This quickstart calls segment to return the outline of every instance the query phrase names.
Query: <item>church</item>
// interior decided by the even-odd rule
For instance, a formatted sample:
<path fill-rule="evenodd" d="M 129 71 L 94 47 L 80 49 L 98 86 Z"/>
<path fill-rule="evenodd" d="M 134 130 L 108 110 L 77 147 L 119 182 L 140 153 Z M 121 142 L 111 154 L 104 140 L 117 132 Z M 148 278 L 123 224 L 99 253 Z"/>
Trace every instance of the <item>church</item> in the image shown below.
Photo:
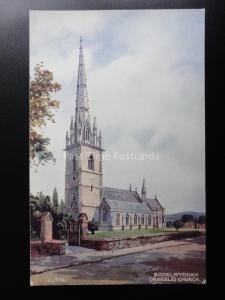
<path fill-rule="evenodd" d="M 164 209 L 159 202 L 156 196 L 153 198 L 147 198 L 145 178 L 143 181 L 140 196 L 137 191 L 132 190 L 131 185 L 127 190 L 107 187 L 103 187 L 102 156 L 103 151 L 101 131 L 97 129 L 96 117 L 91 123 L 84 60 L 82 42 L 80 37 L 79 60 L 76 99 L 76 104 L 74 114 L 71 118 L 70 129 L 66 134 L 66 146 L 65 150 L 66 154 L 65 181 L 65 212 L 75 217 L 80 213 L 86 213 L 89 221 L 93 220 L 99 224 L 99 230 L 103 231 L 114 230 L 144 228 L 160 228 L 165 226 L 165 222 Z"/>

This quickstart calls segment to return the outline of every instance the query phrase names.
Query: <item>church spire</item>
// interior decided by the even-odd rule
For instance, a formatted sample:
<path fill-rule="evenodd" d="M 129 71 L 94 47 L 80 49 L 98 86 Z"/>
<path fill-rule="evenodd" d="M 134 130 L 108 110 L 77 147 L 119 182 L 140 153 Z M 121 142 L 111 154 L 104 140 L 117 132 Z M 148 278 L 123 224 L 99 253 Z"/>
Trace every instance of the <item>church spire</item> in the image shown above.
<path fill-rule="evenodd" d="M 69 143 L 66 145 L 72 145 L 76 143 L 84 142 L 101 148 L 101 133 L 98 134 L 97 127 L 96 119 L 95 117 L 93 123 L 91 123 L 89 111 L 89 104 L 87 88 L 86 77 L 83 52 L 82 37 L 80 37 L 79 58 L 78 70 L 77 85 L 76 97 L 75 120 L 71 119 Z M 93 124 L 93 126 L 90 125 Z"/>
<path fill-rule="evenodd" d="M 85 124 L 85 122 L 90 120 L 89 115 L 89 105 L 87 88 L 86 77 L 85 69 L 83 52 L 82 37 L 80 37 L 79 57 L 78 77 L 77 81 L 77 85 L 76 104 L 76 114 L 79 119 L 80 123 Z"/>

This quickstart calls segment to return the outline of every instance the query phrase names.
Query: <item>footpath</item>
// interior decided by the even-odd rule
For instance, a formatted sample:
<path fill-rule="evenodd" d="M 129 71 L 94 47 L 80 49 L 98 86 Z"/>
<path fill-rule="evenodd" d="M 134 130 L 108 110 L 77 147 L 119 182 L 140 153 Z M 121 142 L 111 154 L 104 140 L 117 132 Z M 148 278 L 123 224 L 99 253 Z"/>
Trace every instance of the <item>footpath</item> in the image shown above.
<path fill-rule="evenodd" d="M 181 245 L 184 245 L 188 243 L 188 241 L 182 240 L 170 240 L 168 241 L 160 242 L 152 244 L 148 244 L 141 246 L 129 248 L 125 248 L 112 251 L 100 251 L 74 246 L 66 246 L 66 255 L 45 256 L 37 257 L 31 259 L 30 263 L 31 275 L 33 275 L 57 269 L 79 265 L 90 263 L 95 263 L 100 262 L 104 260 L 109 259 L 116 257 L 128 255 L 155 249 L 159 249 L 165 247 L 173 247 Z"/>

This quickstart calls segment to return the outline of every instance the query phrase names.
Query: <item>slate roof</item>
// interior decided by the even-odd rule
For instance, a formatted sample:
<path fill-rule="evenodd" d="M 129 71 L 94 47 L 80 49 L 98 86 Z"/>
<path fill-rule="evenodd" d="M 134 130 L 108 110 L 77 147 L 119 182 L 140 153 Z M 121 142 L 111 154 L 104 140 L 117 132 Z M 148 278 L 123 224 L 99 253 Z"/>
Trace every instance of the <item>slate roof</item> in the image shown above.
<path fill-rule="evenodd" d="M 103 198 L 108 199 L 106 200 L 110 200 L 127 201 L 137 203 L 142 203 L 142 202 L 137 192 L 133 191 L 130 192 L 129 190 L 118 189 L 114 188 L 104 187 L 103 190 Z"/>
<path fill-rule="evenodd" d="M 153 199 L 148 198 L 150 199 L 146 199 L 146 201 L 148 205 L 152 210 L 163 209 L 163 208 L 160 204 L 157 199 L 153 198 Z"/>
<path fill-rule="evenodd" d="M 150 212 L 149 208 L 146 203 L 133 202 L 116 200 L 110 199 L 112 200 L 106 199 L 105 200 L 113 211 L 124 211 L 142 213 L 148 213 Z"/>
<path fill-rule="evenodd" d="M 146 202 L 142 202 L 141 198 L 140 197 L 136 191 L 132 191 L 120 189 L 105 187 L 103 189 L 103 198 L 107 202 L 111 209 L 111 210 L 120 211 L 132 211 L 136 212 L 149 213 L 150 209 L 153 210 L 160 210 L 164 208 L 160 205 L 160 204 L 157 199 L 153 198 L 146 199 Z"/>

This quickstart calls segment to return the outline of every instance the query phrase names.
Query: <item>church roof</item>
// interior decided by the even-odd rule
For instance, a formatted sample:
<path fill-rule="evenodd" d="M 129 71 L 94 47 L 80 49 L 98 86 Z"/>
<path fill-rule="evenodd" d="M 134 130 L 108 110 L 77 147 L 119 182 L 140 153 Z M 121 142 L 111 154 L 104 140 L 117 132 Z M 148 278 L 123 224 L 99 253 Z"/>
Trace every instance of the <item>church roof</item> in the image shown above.
<path fill-rule="evenodd" d="M 142 203 L 142 201 L 139 196 L 137 192 L 133 191 L 126 190 L 113 188 L 105 187 L 103 189 L 103 198 L 108 199 L 106 200 L 110 200 L 127 201 L 137 203 Z"/>
<path fill-rule="evenodd" d="M 103 189 L 103 198 L 108 204 L 112 210 L 121 211 L 130 211 L 148 213 L 149 213 L 150 208 L 152 210 L 159 210 L 163 209 L 158 200 L 154 198 L 152 200 L 151 198 L 147 199 L 146 198 L 146 202 L 142 202 L 142 200 L 136 191 L 132 191 L 121 189 L 105 187 Z"/>
<path fill-rule="evenodd" d="M 151 198 L 147 199 L 146 200 L 146 201 L 149 207 L 153 210 L 163 209 L 163 208 L 160 204 L 158 200 L 154 198 L 150 199 Z"/>
<path fill-rule="evenodd" d="M 105 200 L 108 204 L 110 206 L 111 210 L 118 211 L 123 211 L 141 213 L 149 213 L 150 211 L 150 210 L 146 203 L 133 202 L 110 199 L 105 199 Z"/>

